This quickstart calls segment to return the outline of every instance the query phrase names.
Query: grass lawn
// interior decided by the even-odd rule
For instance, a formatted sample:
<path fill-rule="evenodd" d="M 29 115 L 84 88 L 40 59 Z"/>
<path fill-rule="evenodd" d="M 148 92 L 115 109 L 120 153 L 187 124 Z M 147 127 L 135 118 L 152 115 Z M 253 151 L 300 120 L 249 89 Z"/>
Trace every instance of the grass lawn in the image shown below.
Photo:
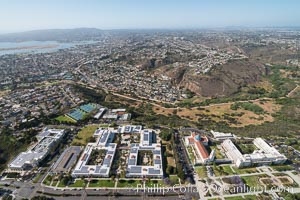
<path fill-rule="evenodd" d="M 34 178 L 33 183 L 37 183 L 42 176 L 43 175 L 45 174 L 42 173 L 40 173 Z"/>
<path fill-rule="evenodd" d="M 275 166 L 270 166 L 276 171 L 285 171 L 291 170 L 295 169 L 291 166 L 287 165 L 273 165 Z"/>
<path fill-rule="evenodd" d="M 226 174 L 223 174 L 221 170 L 218 170 L 222 167 L 221 166 L 217 166 L 213 165 L 212 168 L 215 175 L 216 176 L 223 176 Z"/>
<path fill-rule="evenodd" d="M 58 180 L 54 180 L 51 185 L 52 186 L 56 186 L 58 182 Z"/>
<path fill-rule="evenodd" d="M 193 163 L 195 162 L 195 156 L 193 152 L 192 146 L 188 146 L 187 148 L 189 157 L 192 164 Z"/>
<path fill-rule="evenodd" d="M 254 144 L 237 144 L 237 145 L 240 149 L 243 154 L 249 154 L 253 153 L 253 152 L 256 148 Z"/>
<path fill-rule="evenodd" d="M 11 172 L 13 173 L 9 173 L 5 176 L 8 178 L 16 178 L 20 177 L 20 174 L 19 173 Z"/>
<path fill-rule="evenodd" d="M 84 180 L 79 179 L 77 180 L 73 183 L 68 186 L 70 187 L 84 187 L 86 184 Z"/>
<path fill-rule="evenodd" d="M 141 180 L 119 180 L 118 185 L 117 183 L 117 187 L 137 187 L 138 184 L 143 184 Z"/>
<path fill-rule="evenodd" d="M 216 153 L 216 158 L 219 159 L 223 159 L 224 157 L 224 156 L 218 148 L 216 148 L 218 147 L 214 148 Z"/>
<path fill-rule="evenodd" d="M 159 186 L 157 187 L 164 186 L 165 185 L 163 180 L 149 180 L 151 181 L 146 181 L 145 185 L 149 187 L 150 187 Z"/>
<path fill-rule="evenodd" d="M 195 167 L 195 170 L 199 177 L 200 178 L 206 178 L 207 176 L 207 170 L 205 166 L 198 166 L 200 167 Z"/>
<path fill-rule="evenodd" d="M 242 168 L 232 167 L 237 174 L 242 174 L 255 173 L 259 171 L 254 167 L 246 168 Z"/>
<path fill-rule="evenodd" d="M 226 197 L 223 199 L 228 200 L 239 200 L 244 198 L 241 196 L 235 196 L 233 197 Z"/>
<path fill-rule="evenodd" d="M 170 175 L 169 178 L 172 183 L 171 182 L 172 185 L 179 184 L 179 180 L 177 175 Z"/>
<path fill-rule="evenodd" d="M 247 185 L 252 188 L 256 187 L 255 188 L 262 186 L 259 182 L 259 178 L 264 176 L 259 175 L 257 176 L 245 176 L 241 177 L 246 185 Z"/>
<path fill-rule="evenodd" d="M 95 179 L 97 180 L 91 180 L 89 184 L 89 187 L 113 187 L 115 186 L 115 182 L 111 180 L 99 180 Z"/>
<path fill-rule="evenodd" d="M 227 175 L 233 175 L 234 173 L 231 168 L 230 165 L 225 165 L 227 166 L 222 166 L 222 167 L 224 171 Z"/>
<path fill-rule="evenodd" d="M 71 118 L 64 115 L 60 115 L 62 116 L 59 116 L 56 118 L 55 119 L 60 122 L 77 123 L 76 122 L 76 121 Z"/>
<path fill-rule="evenodd" d="M 49 175 L 47 175 L 43 182 L 43 184 L 50 186 L 51 184 L 51 180 L 52 182 L 53 177 Z"/>
<path fill-rule="evenodd" d="M 62 182 L 64 181 L 59 181 L 58 185 L 56 186 L 59 187 L 66 187 L 66 185 Z"/>
<path fill-rule="evenodd" d="M 242 199 L 247 200 L 256 200 L 256 198 L 257 200 L 256 195 L 245 195 L 244 197 L 240 196 L 226 197 L 225 196 L 225 200 L 238 200 Z"/>
<path fill-rule="evenodd" d="M 106 128 L 107 128 L 111 125 L 109 124 L 100 124 L 99 127 Z"/>
<path fill-rule="evenodd" d="M 271 173 L 275 176 L 289 176 L 287 174 L 283 173 Z"/>
<path fill-rule="evenodd" d="M 80 145 L 85 146 L 87 143 L 87 139 L 93 136 L 94 132 L 96 131 L 99 126 L 100 125 L 89 125 L 85 126 L 81 131 L 79 131 L 77 135 L 72 142 L 71 146 L 72 145 Z"/>
<path fill-rule="evenodd" d="M 246 195 L 245 194 L 244 199 L 249 200 L 257 200 L 257 196 L 255 195 Z"/>

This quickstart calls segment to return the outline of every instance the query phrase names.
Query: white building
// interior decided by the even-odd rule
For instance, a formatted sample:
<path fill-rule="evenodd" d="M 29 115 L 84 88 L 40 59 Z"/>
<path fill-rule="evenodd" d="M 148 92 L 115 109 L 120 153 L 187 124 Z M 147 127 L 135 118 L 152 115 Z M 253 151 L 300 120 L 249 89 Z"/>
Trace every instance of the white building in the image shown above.
<path fill-rule="evenodd" d="M 60 141 L 64 134 L 64 130 L 60 129 L 51 129 L 45 128 L 37 137 L 38 141 L 39 142 L 25 152 L 20 153 L 8 166 L 10 170 L 17 171 L 24 171 L 29 170 L 39 165 L 50 152 L 58 143 Z"/>
<path fill-rule="evenodd" d="M 121 126 L 118 128 L 118 132 L 123 134 L 124 133 L 141 133 L 141 132 L 143 128 L 141 125 L 124 125 L 126 126 Z"/>
<path fill-rule="evenodd" d="M 97 141 L 94 143 L 88 143 L 77 163 L 74 170 L 73 169 L 72 176 L 75 177 L 87 177 L 91 176 L 96 177 L 109 177 L 111 168 L 115 154 L 117 146 L 117 144 L 113 143 L 111 143 L 114 137 L 115 133 L 108 129 L 99 128 L 101 129 L 96 130 L 94 134 L 95 137 L 97 137 Z M 106 153 L 105 154 L 101 161 L 96 165 L 90 165 L 89 162 L 90 157 L 93 151 L 97 151 L 98 150 L 102 150 Z"/>
<path fill-rule="evenodd" d="M 146 177 L 159 178 L 163 178 L 163 167 L 162 160 L 161 145 L 157 143 L 153 143 L 153 130 L 143 130 L 141 137 L 140 143 L 138 144 L 131 144 L 130 149 L 130 153 L 128 159 L 128 164 L 126 173 L 126 177 Z M 143 165 L 140 163 L 138 163 L 139 153 L 142 153 L 146 151 L 151 152 L 152 158 L 147 158 L 148 161 L 148 159 L 152 159 L 152 164 L 150 165 Z"/>
<path fill-rule="evenodd" d="M 234 134 L 230 133 L 226 133 L 218 132 L 211 130 L 211 133 L 216 140 L 218 140 L 222 141 L 228 139 L 232 139 L 236 137 Z"/>
<path fill-rule="evenodd" d="M 146 129 L 142 131 L 141 138 L 141 144 L 144 146 L 151 146 L 152 144 L 153 137 L 152 130 L 148 130 Z"/>
<path fill-rule="evenodd" d="M 101 118 L 107 110 L 107 108 L 100 108 L 98 112 L 94 115 L 94 118 L 97 119 Z"/>
<path fill-rule="evenodd" d="M 206 164 L 213 161 L 215 157 L 215 150 L 211 151 L 211 153 L 209 154 L 205 146 L 207 146 L 209 141 L 208 137 L 206 136 L 200 136 L 200 135 L 195 133 L 191 133 L 191 136 L 186 136 L 185 139 L 185 143 L 186 147 L 191 146 L 194 154 L 195 160 L 193 160 L 194 164 Z"/>
<path fill-rule="evenodd" d="M 252 160 L 255 160 L 256 163 L 267 164 L 283 164 L 287 159 L 284 155 L 280 154 L 274 147 L 272 147 L 261 138 L 256 138 L 253 142 L 254 144 L 259 150 L 254 151 L 253 154 L 250 155 Z"/>
<path fill-rule="evenodd" d="M 228 158 L 230 158 L 234 162 L 237 167 L 243 167 L 253 165 L 277 164 L 283 164 L 287 159 L 284 155 L 280 154 L 274 147 L 272 147 L 268 144 L 261 138 L 257 138 L 253 141 L 254 145 L 259 149 L 255 151 L 251 154 L 242 154 L 233 143 L 232 141 L 228 139 L 224 141 L 221 145 L 223 147 L 224 151 Z"/>

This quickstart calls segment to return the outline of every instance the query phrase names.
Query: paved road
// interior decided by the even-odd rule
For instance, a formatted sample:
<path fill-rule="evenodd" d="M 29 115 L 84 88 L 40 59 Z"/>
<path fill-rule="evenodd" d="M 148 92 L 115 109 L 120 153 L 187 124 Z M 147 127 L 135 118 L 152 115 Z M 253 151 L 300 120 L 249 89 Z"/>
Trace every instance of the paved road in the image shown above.
<path fill-rule="evenodd" d="M 125 188 L 103 189 L 93 189 L 89 188 L 85 189 L 80 188 L 60 189 L 55 188 L 44 187 L 41 183 L 45 175 L 40 178 L 39 182 L 35 184 L 28 182 L 25 183 L 17 181 L 12 182 L 2 181 L 0 183 L 9 183 L 12 185 L 4 188 L 6 189 L 15 190 L 13 194 L 15 195 L 16 199 L 29 198 L 44 193 L 43 195 L 51 194 L 58 195 L 73 195 L 71 196 L 60 196 L 55 196 L 55 199 L 70 199 L 74 200 L 85 199 L 138 199 L 183 199 L 191 199 L 191 197 L 196 197 L 196 199 L 211 199 L 208 197 L 204 197 L 205 191 L 205 183 L 199 182 L 199 178 L 197 174 L 194 175 L 196 185 L 187 186 L 184 188 L 193 188 L 186 192 L 179 190 L 185 186 L 178 186 L 174 192 L 173 188 L 166 194 L 171 196 L 163 196 L 162 192 L 158 192 L 157 196 L 153 196 L 154 192 L 141 190 L 140 191 L 132 190 L 132 188 Z M 246 195 L 256 195 L 262 192 L 260 191 L 243 194 L 223 194 L 221 191 L 220 195 L 213 197 L 215 198 L 219 197 L 220 199 L 224 199 L 226 197 L 230 197 Z M 263 174 L 267 174 L 273 177 L 272 173 L 276 172 L 278 171 L 271 171 L 266 168 L 259 168 L 260 172 L 249 174 L 241 174 L 238 176 L 250 176 Z M 286 171 L 285 173 L 294 179 L 296 183 L 300 184 L 300 176 L 292 173 L 294 171 Z M 209 178 L 214 179 L 216 184 L 221 185 L 218 180 L 228 176 L 223 176 L 219 177 L 211 177 Z M 300 193 L 300 188 L 292 188 L 290 193 Z M 121 193 L 122 197 L 117 195 Z M 16 187 L 21 187 L 17 190 Z"/>
<path fill-rule="evenodd" d="M 164 199 L 170 197 L 170 199 L 174 198 L 176 199 L 183 196 L 186 198 L 189 198 L 194 197 L 198 198 L 198 195 L 191 191 L 196 191 L 196 189 L 194 186 L 194 190 L 190 189 L 190 191 L 184 192 L 180 192 L 180 190 L 174 191 L 170 187 L 170 191 L 166 193 L 164 196 L 162 191 L 156 192 L 149 191 L 145 190 L 146 191 L 142 190 L 137 191 L 131 189 L 133 188 L 105 189 L 79 189 L 65 190 L 67 189 L 61 190 L 55 190 L 51 188 L 48 188 L 44 187 L 43 189 L 38 191 L 45 193 L 43 194 L 65 195 L 65 196 L 72 195 L 73 200 L 74 199 L 91 199 L 95 198 L 100 199 L 115 199 L 114 195 L 115 196 L 121 195 L 123 200 L 123 197 L 131 198 L 136 198 L 141 199 L 141 197 L 145 198 L 146 199 Z"/>
<path fill-rule="evenodd" d="M 196 172 L 194 175 L 194 178 L 197 189 L 200 199 L 200 200 L 204 200 L 208 199 L 204 196 L 206 193 L 206 184 L 200 181 L 199 182 L 200 178 Z"/>

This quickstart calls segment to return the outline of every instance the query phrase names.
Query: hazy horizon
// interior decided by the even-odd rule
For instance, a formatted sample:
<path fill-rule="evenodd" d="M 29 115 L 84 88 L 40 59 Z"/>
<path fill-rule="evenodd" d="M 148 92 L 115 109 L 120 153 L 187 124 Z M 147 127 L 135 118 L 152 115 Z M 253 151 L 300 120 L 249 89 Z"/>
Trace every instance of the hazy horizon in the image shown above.
<path fill-rule="evenodd" d="M 127 0 L 117 0 L 103 1 L 91 0 L 87 1 L 77 0 L 67 0 L 63 1 L 55 0 L 49 1 L 27 0 L 29 1 L 14 0 L 0 3 L 0 18 L 6 20 L 1 20 L 0 25 L 0 33 L 20 32 L 32 30 L 51 29 L 67 29 L 83 27 L 88 27 L 106 30 L 117 29 L 184 29 L 215 28 L 236 26 L 249 27 L 279 27 L 300 26 L 300 13 L 297 11 L 300 6 L 300 1 L 292 0 L 280 1 L 282 0 L 268 0 L 264 1 L 254 0 L 240 1 L 236 0 L 218 1 L 219 0 L 205 1 L 188 0 L 186 1 L 173 1 L 169 0 L 161 1 L 155 0 L 149 1 Z"/>

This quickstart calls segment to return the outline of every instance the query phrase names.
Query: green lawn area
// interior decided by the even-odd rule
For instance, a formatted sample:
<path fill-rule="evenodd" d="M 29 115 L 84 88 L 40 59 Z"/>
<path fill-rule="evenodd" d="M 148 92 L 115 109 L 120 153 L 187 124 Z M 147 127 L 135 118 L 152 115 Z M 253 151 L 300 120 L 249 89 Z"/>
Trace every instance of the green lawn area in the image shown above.
<path fill-rule="evenodd" d="M 9 173 L 5 176 L 8 178 L 16 178 L 20 177 L 20 174 L 19 173 L 11 172 L 13 173 Z"/>
<path fill-rule="evenodd" d="M 81 131 L 79 131 L 77 135 L 72 142 L 71 146 L 72 145 L 80 145 L 84 146 L 88 143 L 87 139 L 93 136 L 94 132 L 96 131 L 99 126 L 100 125 L 89 125 L 85 126 Z"/>
<path fill-rule="evenodd" d="M 229 197 L 225 197 L 225 200 L 238 200 L 242 199 L 247 200 L 256 200 L 257 199 L 256 195 L 245 195 L 244 197 L 240 196 Z"/>
<path fill-rule="evenodd" d="M 179 180 L 177 175 L 170 175 L 169 178 L 172 183 L 170 184 L 172 185 L 179 184 Z"/>
<path fill-rule="evenodd" d="M 221 169 L 221 166 L 214 166 L 216 165 L 212 166 L 213 171 L 216 177 L 217 176 L 223 176 L 226 175 L 221 173 L 223 172 L 219 169 Z"/>
<path fill-rule="evenodd" d="M 138 184 L 143 184 L 141 180 L 119 180 L 118 185 L 117 183 L 117 187 L 137 187 Z"/>
<path fill-rule="evenodd" d="M 257 196 L 255 195 L 246 195 L 245 194 L 244 199 L 249 200 L 257 200 Z"/>
<path fill-rule="evenodd" d="M 205 166 L 198 166 L 200 167 L 195 167 L 195 170 L 199 177 L 200 178 L 206 178 L 207 176 L 207 170 Z"/>
<path fill-rule="evenodd" d="M 243 154 L 249 154 L 253 153 L 253 152 L 256 148 L 254 144 L 237 144 Z"/>
<path fill-rule="evenodd" d="M 86 184 L 84 180 L 80 179 L 77 180 L 73 183 L 68 186 L 70 187 L 84 187 Z"/>
<path fill-rule="evenodd" d="M 51 182 L 53 178 L 51 175 L 47 175 L 43 182 L 43 184 L 50 186 L 51 184 Z"/>
<path fill-rule="evenodd" d="M 285 171 L 291 170 L 295 169 L 291 166 L 287 165 L 273 165 L 275 166 L 271 166 L 274 170 L 279 171 Z"/>
<path fill-rule="evenodd" d="M 271 173 L 275 176 L 289 176 L 287 174 L 279 172 L 280 173 Z"/>
<path fill-rule="evenodd" d="M 89 187 L 113 187 L 115 186 L 115 182 L 111 180 L 91 180 L 89 184 Z"/>
<path fill-rule="evenodd" d="M 77 123 L 76 122 L 76 121 L 71 118 L 64 115 L 60 115 L 62 116 L 59 116 L 56 118 L 55 119 L 60 122 Z"/>
<path fill-rule="evenodd" d="M 191 146 L 188 146 L 187 148 L 189 157 L 192 164 L 193 163 L 195 162 L 195 155 L 194 154 Z"/>
<path fill-rule="evenodd" d="M 151 181 L 146 181 L 146 184 L 145 185 L 149 187 L 156 187 L 159 186 L 157 187 L 164 186 L 165 185 L 163 180 L 149 180 Z"/>
<path fill-rule="evenodd" d="M 37 183 L 42 176 L 43 175 L 45 174 L 43 173 L 38 173 L 40 174 L 36 174 L 38 175 L 34 178 L 33 183 Z"/>
<path fill-rule="evenodd" d="M 66 185 L 62 182 L 64 181 L 59 181 L 59 185 L 58 183 L 57 187 L 66 187 Z"/>
<path fill-rule="evenodd" d="M 260 186 L 263 186 L 259 183 L 259 179 L 260 177 L 264 177 L 264 175 L 259 175 L 255 176 L 246 176 L 240 177 L 243 179 L 244 183 L 250 187 L 254 188 L 254 187 L 256 188 Z"/>
<path fill-rule="evenodd" d="M 255 173 L 259 171 L 255 168 L 257 167 L 242 168 L 232 167 L 237 174 L 242 174 Z"/>
<path fill-rule="evenodd" d="M 221 154 L 221 152 L 218 148 L 214 148 L 215 152 L 217 153 L 215 154 L 217 159 L 221 159 L 224 158 L 223 154 Z"/>
<path fill-rule="evenodd" d="M 106 128 L 107 128 L 111 125 L 109 124 L 100 124 L 99 127 Z"/>
<path fill-rule="evenodd" d="M 235 196 L 233 197 L 226 197 L 223 199 L 228 200 L 239 200 L 244 198 L 241 196 Z"/>
<path fill-rule="evenodd" d="M 225 165 L 227 166 L 222 166 L 224 172 L 228 175 L 233 175 L 234 173 L 231 168 L 230 165 Z"/>
<path fill-rule="evenodd" d="M 54 180 L 51 185 L 52 186 L 56 186 L 58 182 L 58 180 Z"/>

